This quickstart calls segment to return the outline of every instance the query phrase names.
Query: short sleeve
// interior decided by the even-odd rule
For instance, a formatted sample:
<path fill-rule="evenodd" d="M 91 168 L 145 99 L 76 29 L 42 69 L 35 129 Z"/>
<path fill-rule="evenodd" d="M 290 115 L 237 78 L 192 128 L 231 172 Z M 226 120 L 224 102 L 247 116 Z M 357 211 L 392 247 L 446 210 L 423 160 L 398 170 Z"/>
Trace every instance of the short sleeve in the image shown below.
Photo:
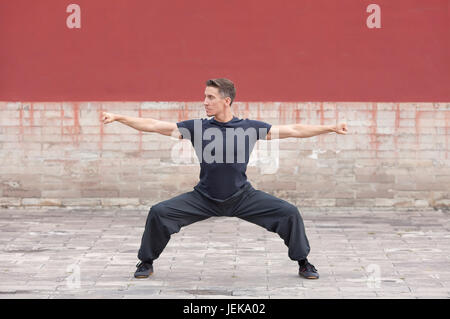
<path fill-rule="evenodd" d="M 270 130 L 272 125 L 266 122 L 255 120 L 248 120 L 249 122 L 249 126 L 255 128 L 257 133 L 257 139 L 265 139 L 267 135 Z"/>
<path fill-rule="evenodd" d="M 193 142 L 194 136 L 194 120 L 186 120 L 184 121 L 178 122 L 176 123 L 181 135 L 183 139 L 188 139 L 192 141 L 190 142 Z"/>

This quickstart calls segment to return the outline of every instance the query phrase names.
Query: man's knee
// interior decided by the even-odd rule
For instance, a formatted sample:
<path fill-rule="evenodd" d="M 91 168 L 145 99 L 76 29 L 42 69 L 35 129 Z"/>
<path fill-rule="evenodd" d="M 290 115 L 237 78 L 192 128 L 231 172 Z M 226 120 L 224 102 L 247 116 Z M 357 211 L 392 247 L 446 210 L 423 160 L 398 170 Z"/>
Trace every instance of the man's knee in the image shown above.
<path fill-rule="evenodd" d="M 170 209 L 163 204 L 159 203 L 151 207 L 149 215 L 150 222 L 152 223 L 161 230 L 167 232 L 168 236 L 169 235 L 176 233 L 180 230 L 181 226 L 178 219 L 174 218 L 171 213 Z"/>
<path fill-rule="evenodd" d="M 294 205 L 288 202 L 285 202 L 282 208 L 285 216 L 292 218 L 295 218 L 300 217 L 300 213 L 297 207 Z"/>
<path fill-rule="evenodd" d="M 150 208 L 149 216 L 156 218 L 163 218 L 167 213 L 167 209 L 162 203 L 158 203 L 154 205 Z"/>

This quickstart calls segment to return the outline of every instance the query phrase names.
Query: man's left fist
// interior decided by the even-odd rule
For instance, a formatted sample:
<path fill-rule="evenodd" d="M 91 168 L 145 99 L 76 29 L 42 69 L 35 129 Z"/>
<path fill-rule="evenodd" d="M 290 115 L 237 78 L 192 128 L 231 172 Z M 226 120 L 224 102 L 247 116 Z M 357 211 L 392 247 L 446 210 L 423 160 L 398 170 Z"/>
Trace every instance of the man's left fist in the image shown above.
<path fill-rule="evenodd" d="M 335 126 L 335 132 L 339 134 L 347 134 L 347 124 L 345 123 L 340 123 Z"/>

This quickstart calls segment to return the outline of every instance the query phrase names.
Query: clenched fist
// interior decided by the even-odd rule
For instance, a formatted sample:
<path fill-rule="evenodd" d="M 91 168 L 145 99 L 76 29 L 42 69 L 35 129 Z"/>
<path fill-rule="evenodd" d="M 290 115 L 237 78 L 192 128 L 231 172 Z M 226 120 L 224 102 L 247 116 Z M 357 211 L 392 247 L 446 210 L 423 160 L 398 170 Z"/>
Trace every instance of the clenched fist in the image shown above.
<path fill-rule="evenodd" d="M 116 119 L 115 115 L 111 113 L 105 112 L 102 113 L 102 118 L 103 124 L 107 124 L 115 121 Z"/>
<path fill-rule="evenodd" d="M 347 124 L 345 123 L 340 123 L 335 126 L 335 132 L 339 134 L 347 134 Z"/>

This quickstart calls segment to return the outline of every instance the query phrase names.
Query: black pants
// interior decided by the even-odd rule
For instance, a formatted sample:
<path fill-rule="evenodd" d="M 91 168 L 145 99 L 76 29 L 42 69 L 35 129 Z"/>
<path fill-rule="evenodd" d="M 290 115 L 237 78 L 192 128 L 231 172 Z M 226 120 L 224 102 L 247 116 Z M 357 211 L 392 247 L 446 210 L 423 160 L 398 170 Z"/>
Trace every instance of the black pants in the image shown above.
<path fill-rule="evenodd" d="M 300 260 L 306 258 L 310 250 L 309 242 L 306 236 L 303 221 L 298 208 L 286 201 L 259 190 L 255 190 L 249 182 L 246 186 L 227 200 L 221 201 L 209 198 L 196 190 L 191 191 L 153 205 L 149 211 L 138 255 L 139 260 L 150 263 L 158 257 L 166 246 L 172 234 L 177 233 L 182 227 L 211 217 L 220 216 L 237 217 L 263 227 L 269 231 L 277 233 L 288 247 L 288 257 L 293 260 Z"/>

